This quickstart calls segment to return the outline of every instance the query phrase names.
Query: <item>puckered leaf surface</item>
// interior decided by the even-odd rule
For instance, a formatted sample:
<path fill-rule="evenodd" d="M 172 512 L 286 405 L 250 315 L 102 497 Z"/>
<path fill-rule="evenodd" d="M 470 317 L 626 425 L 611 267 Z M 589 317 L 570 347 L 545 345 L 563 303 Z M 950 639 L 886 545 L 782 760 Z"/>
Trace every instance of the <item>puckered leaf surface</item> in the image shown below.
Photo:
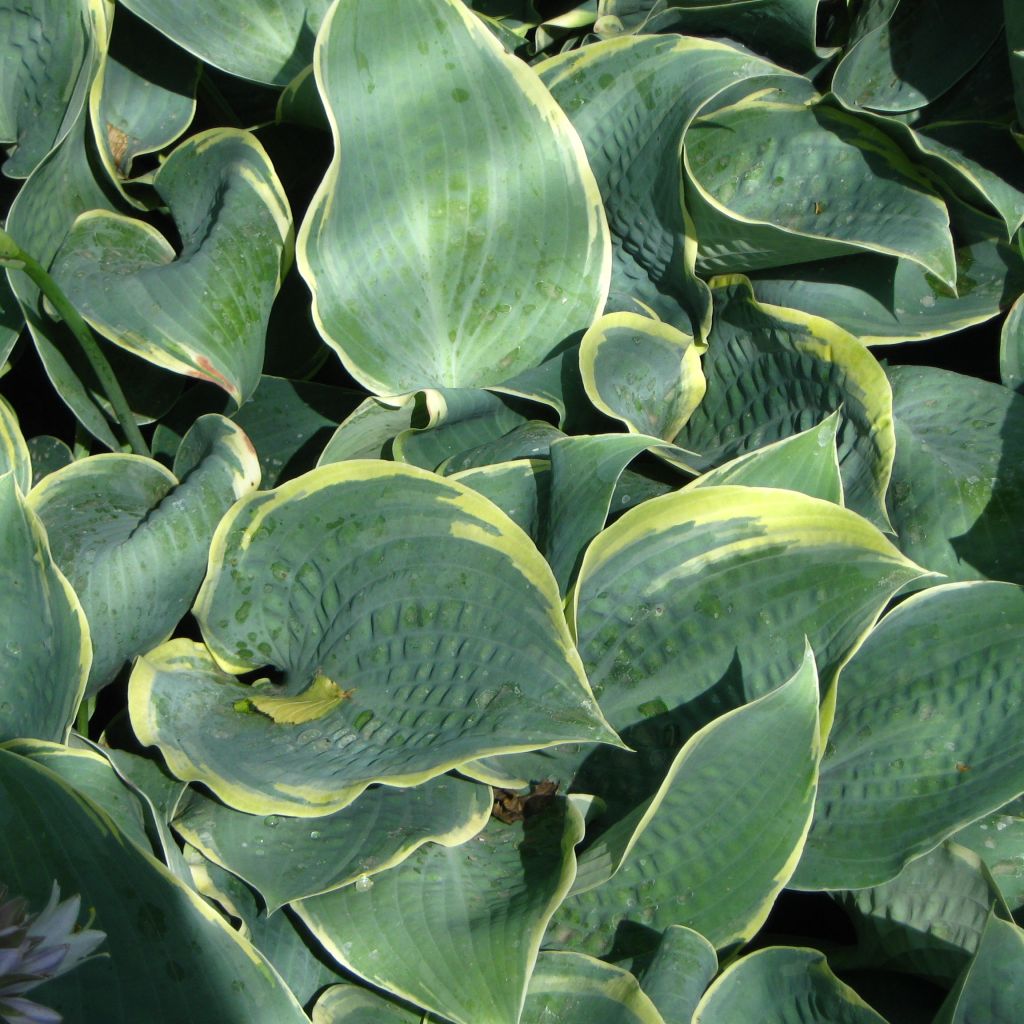
<path fill-rule="evenodd" d="M 814 821 L 794 883 L 801 888 L 855 888 L 890 880 L 908 860 L 931 849 L 959 827 L 999 807 L 1024 789 L 1024 747 L 1014 713 L 1024 694 L 1024 680 L 1019 669 L 1024 635 L 1024 589 L 1010 584 L 981 582 L 934 587 L 905 601 L 879 623 L 844 670 L 839 684 L 835 718 L 823 761 Z"/>
<path fill-rule="evenodd" d="M 142 659 L 133 677 L 130 699 L 134 728 L 146 742 L 157 742 L 180 778 L 201 779 L 229 804 L 249 812 L 313 816 L 342 808 L 375 780 L 401 786 L 417 784 L 475 757 L 572 741 L 617 742 L 595 703 L 568 631 L 550 570 L 525 534 L 491 503 L 466 487 L 410 467 L 376 461 L 353 461 L 322 467 L 272 491 L 255 494 L 237 504 L 219 526 L 210 555 L 211 568 L 194 608 L 209 648 L 175 640 Z M 260 697 L 299 699 L 323 676 L 337 690 L 331 706 L 292 724 Z M 242 683 L 231 676 L 271 668 L 282 682 Z"/>

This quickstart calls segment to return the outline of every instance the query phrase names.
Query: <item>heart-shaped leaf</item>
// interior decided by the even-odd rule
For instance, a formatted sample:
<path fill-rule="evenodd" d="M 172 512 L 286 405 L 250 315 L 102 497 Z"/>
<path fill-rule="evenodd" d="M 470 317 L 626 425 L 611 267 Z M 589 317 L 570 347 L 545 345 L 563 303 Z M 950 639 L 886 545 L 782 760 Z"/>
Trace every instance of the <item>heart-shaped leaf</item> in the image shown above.
<path fill-rule="evenodd" d="M 317 80 L 335 135 L 335 157 L 300 229 L 298 264 L 314 295 L 315 315 L 321 332 L 359 382 L 378 394 L 397 394 L 421 387 L 472 387 L 497 384 L 541 362 L 570 335 L 587 327 L 606 301 L 610 264 L 608 235 L 598 189 L 575 131 L 532 70 L 505 52 L 479 19 L 457 0 L 352 0 L 334 5 L 320 30 L 315 61 Z M 401 94 L 417 97 L 415 103 L 394 103 Z"/>
<path fill-rule="evenodd" d="M 180 254 L 150 224 L 100 209 L 77 218 L 54 261 L 53 275 L 88 322 L 110 340 L 160 367 L 216 383 L 240 405 L 258 385 L 271 306 L 279 287 L 290 243 L 291 222 L 288 201 L 261 143 L 246 132 L 221 127 L 192 136 L 170 155 L 153 178 L 154 187 L 172 212 L 182 243 Z"/>
<path fill-rule="evenodd" d="M 529 779 L 550 778 L 606 801 L 608 822 L 624 817 L 658 789 L 683 742 L 719 715 L 778 688 L 800 666 L 807 637 L 814 652 L 823 694 L 823 729 L 828 730 L 836 675 L 894 593 L 923 573 L 866 521 L 847 509 L 791 491 L 729 485 L 680 491 L 651 499 L 626 513 L 593 540 L 586 552 L 571 599 L 580 654 L 603 712 L 635 752 L 568 746 L 505 758 L 509 771 Z"/>
<path fill-rule="evenodd" d="M 706 390 L 706 382 L 701 369 L 700 350 L 691 338 L 669 325 L 630 313 L 612 313 L 600 318 L 584 335 L 580 351 L 582 377 L 589 396 L 599 410 L 623 422 L 631 432 L 653 436 L 668 441 L 674 440 L 703 398 Z"/>
<path fill-rule="evenodd" d="M 183 641 L 171 642 L 141 660 L 132 678 L 130 701 L 133 725 L 144 742 L 158 744 L 179 778 L 201 779 L 228 803 L 244 811 L 312 816 L 343 808 L 373 781 L 412 786 L 479 756 L 575 741 L 618 742 L 595 704 L 564 620 L 555 582 L 535 546 L 495 506 L 464 486 L 411 467 L 377 461 L 352 461 L 323 467 L 273 490 L 245 498 L 223 519 L 211 548 L 210 571 L 194 607 L 209 649 Z M 275 721 L 253 698 L 300 696 L 322 675 L 346 695 L 321 717 L 299 724 Z M 283 673 L 283 685 L 239 683 L 224 672 L 243 674 L 269 665 Z"/>
<path fill-rule="evenodd" d="M 257 486 L 260 471 L 250 442 L 238 427 L 221 416 L 202 417 L 184 438 L 175 467 L 177 476 L 155 461 L 138 456 L 115 454 L 89 457 L 50 474 L 30 495 L 29 504 L 49 532 L 54 559 L 78 592 L 93 636 L 93 660 L 86 693 L 93 694 L 113 680 L 124 663 L 166 639 L 189 608 L 202 581 L 213 531 L 232 502 Z"/>
<path fill-rule="evenodd" d="M 183 59 L 183 54 L 167 37 L 122 9 L 115 21 L 100 81 L 90 96 L 92 120 L 98 150 L 112 181 L 117 185 L 130 175 L 133 161 L 138 156 L 160 150 L 174 142 L 188 128 L 196 108 L 195 92 L 200 70 L 199 61 Z"/>

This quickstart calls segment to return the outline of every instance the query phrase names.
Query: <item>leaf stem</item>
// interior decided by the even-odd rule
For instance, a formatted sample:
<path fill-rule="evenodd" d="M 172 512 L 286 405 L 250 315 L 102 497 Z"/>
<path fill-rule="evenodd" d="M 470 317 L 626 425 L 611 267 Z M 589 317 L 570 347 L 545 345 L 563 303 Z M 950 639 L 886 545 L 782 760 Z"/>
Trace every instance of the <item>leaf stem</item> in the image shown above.
<path fill-rule="evenodd" d="M 76 718 L 75 728 L 78 733 L 85 738 L 89 738 L 89 725 L 92 713 L 95 708 L 95 700 L 92 698 L 84 698 L 79 706 Z"/>
<path fill-rule="evenodd" d="M 114 372 L 87 324 L 42 265 L 18 246 L 6 232 L 0 229 L 0 264 L 23 270 L 53 306 L 78 341 L 110 404 L 125 437 L 134 452 L 149 457 L 150 451 L 136 423 L 124 394 Z"/>

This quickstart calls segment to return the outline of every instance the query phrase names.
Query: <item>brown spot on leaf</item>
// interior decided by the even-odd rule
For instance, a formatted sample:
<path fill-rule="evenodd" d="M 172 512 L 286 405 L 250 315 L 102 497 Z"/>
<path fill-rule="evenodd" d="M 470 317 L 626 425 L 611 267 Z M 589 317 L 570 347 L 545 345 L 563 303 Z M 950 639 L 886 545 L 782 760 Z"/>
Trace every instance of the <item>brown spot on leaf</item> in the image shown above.
<path fill-rule="evenodd" d="M 972 770 L 972 766 L 963 762 L 957 761 L 955 765 L 956 770 L 960 773 L 964 773 L 968 772 Z"/>
<path fill-rule="evenodd" d="M 518 794 L 511 790 L 495 788 L 492 815 L 508 825 L 524 820 L 545 809 L 557 793 L 559 783 L 549 780 L 545 780 L 532 785 L 528 793 Z"/>
<path fill-rule="evenodd" d="M 124 176 L 126 172 L 124 161 L 127 154 L 129 136 L 122 130 L 111 123 L 107 121 L 106 130 L 108 147 L 112 158 L 119 173 Z"/>

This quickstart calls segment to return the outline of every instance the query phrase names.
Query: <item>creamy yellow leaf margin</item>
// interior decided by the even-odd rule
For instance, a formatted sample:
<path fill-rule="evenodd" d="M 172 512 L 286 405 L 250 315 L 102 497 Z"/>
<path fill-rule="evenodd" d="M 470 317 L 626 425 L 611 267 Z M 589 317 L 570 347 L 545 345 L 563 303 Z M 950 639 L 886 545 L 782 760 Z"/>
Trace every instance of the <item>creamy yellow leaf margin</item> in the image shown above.
<path fill-rule="evenodd" d="M 473 11 L 457 0 L 417 0 L 425 9 L 414 17 L 433 20 L 438 27 L 450 31 L 453 20 L 487 57 L 496 75 L 511 79 L 566 153 L 570 153 L 579 191 L 587 204 L 588 243 L 592 254 L 595 247 L 600 249 L 595 300 L 585 323 L 589 324 L 603 308 L 609 292 L 612 264 L 611 242 L 599 188 L 588 163 L 585 149 L 573 126 L 534 71 L 517 58 L 511 56 Z M 348 157 L 338 112 L 332 106 L 325 53 L 329 45 L 334 24 L 342 10 L 368 0 L 335 0 L 321 24 L 314 53 L 314 74 L 332 133 L 334 156 L 304 218 L 296 240 L 296 263 L 312 294 L 313 318 L 323 338 L 340 356 L 351 374 L 369 390 L 379 395 L 397 394 L 416 387 L 500 384 L 501 379 L 485 382 L 460 379 L 451 355 L 445 380 L 399 381 L 381 379 L 358 362 L 342 333 L 331 327 L 324 314 L 324 302 L 311 255 L 318 234 L 330 216 L 340 190 L 344 188 L 342 165 Z M 505 370 L 502 380 L 513 377 L 533 364 L 515 365 L 520 346 L 511 346 L 501 359 L 495 354 L 494 363 Z M 456 103 L 466 102 L 465 90 L 456 87 L 451 94 Z M 503 334 L 516 333 L 512 324 L 504 326 Z M 525 325 L 522 334 L 529 335 L 529 325 Z"/>
<path fill-rule="evenodd" d="M 18 487 L 23 495 L 27 494 L 32 482 L 32 469 L 30 453 L 15 412 L 4 399 L 0 396 L 0 475 L 12 470 Z"/>
<path fill-rule="evenodd" d="M 740 224 L 748 224 L 778 232 L 780 237 L 787 235 L 816 242 L 824 246 L 835 245 L 839 252 L 864 251 L 882 253 L 918 263 L 924 270 L 935 275 L 950 288 L 956 288 L 955 254 L 951 235 L 941 264 L 926 263 L 916 256 L 870 240 L 840 239 L 742 215 L 715 198 L 701 183 L 690 167 L 690 161 L 684 146 L 683 159 L 687 182 L 711 208 L 727 219 Z M 902 175 L 921 186 L 920 195 L 942 214 L 948 229 L 949 219 L 946 204 L 932 191 L 927 178 L 907 158 L 898 147 L 875 126 L 842 109 L 821 106 L 834 118 L 857 131 L 861 150 L 881 158 Z M 714 116 L 748 107 L 764 110 L 793 111 L 818 106 L 818 101 L 800 104 L 766 101 L 763 93 L 756 93 L 731 106 L 716 111 Z"/>
<path fill-rule="evenodd" d="M 704 397 L 707 383 L 702 371 L 700 356 L 706 346 L 696 344 L 693 338 L 667 323 L 629 312 L 617 312 L 603 315 L 584 334 L 579 355 L 581 375 L 585 389 L 591 401 L 601 412 L 624 423 L 630 433 L 645 434 L 650 432 L 639 428 L 634 419 L 612 405 L 608 399 L 608 382 L 600 381 L 597 363 L 601 349 L 612 331 L 630 332 L 634 335 L 637 363 L 643 363 L 643 338 L 677 349 L 679 353 L 679 387 L 675 394 L 664 403 L 671 408 L 672 418 L 665 426 L 661 440 L 673 441 Z"/>
<path fill-rule="evenodd" d="M 656 497 L 631 510 L 592 542 L 582 561 L 577 581 L 567 600 L 574 637 L 578 639 L 579 602 L 582 583 L 615 556 L 650 537 L 687 527 L 698 528 L 723 524 L 723 512 L 761 527 L 759 534 L 717 545 L 711 552 L 695 556 L 682 563 L 667 567 L 657 579 L 662 584 L 681 577 L 698 578 L 706 567 L 721 560 L 786 546 L 832 545 L 839 536 L 847 544 L 872 553 L 891 563 L 896 589 L 929 572 L 905 557 L 876 527 L 856 513 L 826 501 L 788 490 L 727 484 L 679 491 Z M 836 696 L 836 678 L 822 680 L 821 729 L 823 740 L 831 728 Z M 852 646 L 839 668 L 846 664 L 861 644 Z"/>

